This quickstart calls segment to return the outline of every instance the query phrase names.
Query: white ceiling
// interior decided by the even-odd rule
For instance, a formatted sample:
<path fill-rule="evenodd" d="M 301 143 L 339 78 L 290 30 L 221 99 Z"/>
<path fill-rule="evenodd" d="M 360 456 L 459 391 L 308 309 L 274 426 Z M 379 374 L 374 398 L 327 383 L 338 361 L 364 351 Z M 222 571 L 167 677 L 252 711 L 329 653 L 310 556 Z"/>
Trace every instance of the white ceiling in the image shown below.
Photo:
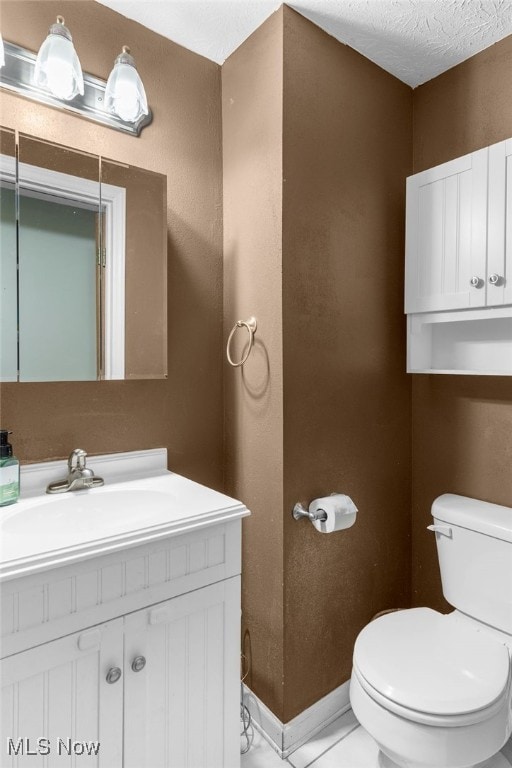
<path fill-rule="evenodd" d="M 340 41 L 347 44 L 404 82 L 414 87 L 425 82 L 512 33 L 512 0 L 292 0 L 289 5 Z M 265 19 L 281 5 L 281 0 L 97 0 L 112 9 L 185 47 L 221 64 Z"/>

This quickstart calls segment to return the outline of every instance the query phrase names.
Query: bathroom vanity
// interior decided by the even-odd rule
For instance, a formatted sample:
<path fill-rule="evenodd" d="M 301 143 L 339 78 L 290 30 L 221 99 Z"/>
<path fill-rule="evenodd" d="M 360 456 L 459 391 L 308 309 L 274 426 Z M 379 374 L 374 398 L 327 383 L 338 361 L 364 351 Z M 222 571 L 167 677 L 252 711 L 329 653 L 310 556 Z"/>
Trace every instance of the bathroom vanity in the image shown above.
<path fill-rule="evenodd" d="M 241 517 L 250 513 L 242 504 L 166 470 L 166 451 L 148 451 L 95 458 L 90 463 L 105 479 L 105 487 L 50 497 L 43 495 L 46 484 L 65 472 L 63 461 L 22 468 L 22 499 L 18 504 L 2 510 L 0 555 L 2 720 L 0 765 L 17 767 L 20 754 L 36 753 L 29 765 L 75 765 L 73 755 L 81 755 L 76 764 L 113 768 L 237 768 L 239 764 L 239 690 Z"/>

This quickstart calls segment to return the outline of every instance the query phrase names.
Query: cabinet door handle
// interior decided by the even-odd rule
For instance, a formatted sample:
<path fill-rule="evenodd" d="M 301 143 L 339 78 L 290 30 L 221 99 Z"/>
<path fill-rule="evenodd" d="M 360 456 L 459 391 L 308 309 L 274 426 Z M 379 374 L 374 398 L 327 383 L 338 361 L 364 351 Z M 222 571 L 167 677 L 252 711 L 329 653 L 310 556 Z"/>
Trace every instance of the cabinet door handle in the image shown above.
<path fill-rule="evenodd" d="M 145 668 L 146 663 L 146 660 L 144 656 L 138 656 L 133 659 L 131 666 L 131 668 L 134 672 L 138 672 Z"/>
<path fill-rule="evenodd" d="M 96 628 L 92 630 L 83 632 L 79 635 L 77 643 L 79 650 L 84 651 L 99 647 L 101 639 L 101 634 L 100 630 Z"/>
<path fill-rule="evenodd" d="M 473 275 L 470 280 L 470 284 L 471 286 L 477 288 L 481 288 L 485 282 L 478 277 L 479 276 Z"/>
<path fill-rule="evenodd" d="M 108 670 L 106 677 L 106 682 L 110 684 L 114 684 L 121 678 L 122 672 L 119 667 L 113 667 Z"/>
<path fill-rule="evenodd" d="M 489 283 L 492 285 L 497 286 L 501 285 L 502 279 L 502 277 L 496 273 L 494 273 L 489 276 Z"/>

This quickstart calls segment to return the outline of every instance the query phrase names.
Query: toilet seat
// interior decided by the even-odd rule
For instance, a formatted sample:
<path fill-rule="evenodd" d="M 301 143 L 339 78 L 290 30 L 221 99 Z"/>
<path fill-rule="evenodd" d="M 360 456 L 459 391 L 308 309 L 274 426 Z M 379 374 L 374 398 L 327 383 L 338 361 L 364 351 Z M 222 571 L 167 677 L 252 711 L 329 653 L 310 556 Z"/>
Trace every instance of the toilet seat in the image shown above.
<path fill-rule="evenodd" d="M 489 635 L 460 624 L 452 618 L 427 608 L 418 608 L 388 614 L 369 624 L 359 635 L 354 650 L 354 672 L 366 693 L 381 705 L 407 719 L 427 724 L 450 726 L 467 725 L 489 719 L 501 706 L 509 688 L 510 664 L 507 648 Z"/>
<path fill-rule="evenodd" d="M 453 728 L 473 725 L 482 723 L 490 719 L 500 711 L 506 702 L 507 692 L 507 687 L 503 695 L 488 707 L 468 713 L 449 715 L 438 715 L 425 712 L 421 712 L 399 704 L 386 697 L 370 685 L 361 674 L 355 663 L 352 672 L 352 681 L 356 680 L 366 694 L 375 702 L 389 712 L 411 722 L 438 728 Z"/>

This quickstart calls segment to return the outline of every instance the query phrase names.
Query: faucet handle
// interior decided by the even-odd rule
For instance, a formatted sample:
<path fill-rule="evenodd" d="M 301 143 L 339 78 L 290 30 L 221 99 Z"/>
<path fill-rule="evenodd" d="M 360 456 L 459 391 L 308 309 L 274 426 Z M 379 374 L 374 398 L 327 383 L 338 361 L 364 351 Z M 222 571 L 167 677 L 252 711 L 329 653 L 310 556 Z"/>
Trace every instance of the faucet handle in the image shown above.
<path fill-rule="evenodd" d="M 79 448 L 72 451 L 68 458 L 68 467 L 70 471 L 76 469 L 83 470 L 86 466 L 86 462 L 87 452 Z"/>

